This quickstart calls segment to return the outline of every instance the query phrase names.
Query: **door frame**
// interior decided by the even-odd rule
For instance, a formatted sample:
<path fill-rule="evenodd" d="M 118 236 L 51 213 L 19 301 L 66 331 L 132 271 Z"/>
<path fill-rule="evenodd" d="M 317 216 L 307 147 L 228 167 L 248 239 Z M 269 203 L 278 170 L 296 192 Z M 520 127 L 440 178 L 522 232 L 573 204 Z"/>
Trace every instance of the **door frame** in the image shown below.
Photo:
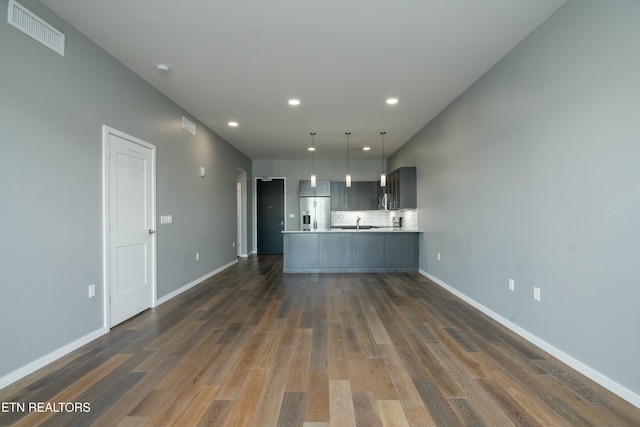
<path fill-rule="evenodd" d="M 236 256 L 241 258 L 242 254 L 242 242 L 243 238 L 242 227 L 242 197 L 243 187 L 242 183 L 238 181 L 236 184 Z"/>
<path fill-rule="evenodd" d="M 102 210 L 103 252 L 103 323 L 103 327 L 106 334 L 111 330 L 110 321 L 110 285 L 109 268 L 110 264 L 109 251 L 109 199 L 108 195 L 109 183 L 109 135 L 114 135 L 145 147 L 151 150 L 151 177 L 152 181 L 151 186 L 151 211 L 152 218 L 151 227 L 156 231 L 156 146 L 147 142 L 106 125 L 102 125 L 102 178 L 103 182 L 102 195 L 103 208 Z M 157 283 L 156 234 L 152 234 L 151 251 L 151 286 L 150 307 L 155 307 L 157 304 Z"/>
<path fill-rule="evenodd" d="M 238 256 L 244 258 L 248 257 L 250 250 L 248 247 L 248 238 L 250 224 L 247 223 L 248 205 L 247 200 L 248 188 L 251 183 L 247 173 L 244 169 L 238 168 L 236 174 L 236 185 L 241 184 L 240 205 L 235 208 L 238 210 L 237 215 L 240 220 L 239 229 L 240 227 L 240 235 L 237 242 L 237 250 Z M 237 193 L 237 187 L 236 189 L 236 195 Z"/>
<path fill-rule="evenodd" d="M 280 177 L 260 176 L 258 177 L 254 177 L 253 184 L 253 222 L 252 226 L 253 228 L 252 232 L 253 236 L 253 253 L 257 254 L 257 220 L 258 222 L 257 213 L 257 184 L 258 180 L 273 179 L 283 179 L 283 198 L 284 202 L 283 211 L 284 230 L 287 230 L 287 177 Z"/>

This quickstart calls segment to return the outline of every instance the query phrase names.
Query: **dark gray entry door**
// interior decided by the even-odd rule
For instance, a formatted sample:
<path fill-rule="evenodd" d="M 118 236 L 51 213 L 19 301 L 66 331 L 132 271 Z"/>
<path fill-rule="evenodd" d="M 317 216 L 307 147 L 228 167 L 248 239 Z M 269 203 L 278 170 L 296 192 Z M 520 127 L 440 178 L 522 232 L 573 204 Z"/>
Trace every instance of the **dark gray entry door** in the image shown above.
<path fill-rule="evenodd" d="M 258 253 L 283 253 L 283 237 L 281 232 L 284 230 L 284 179 L 259 180 L 257 182 L 257 247 Z"/>

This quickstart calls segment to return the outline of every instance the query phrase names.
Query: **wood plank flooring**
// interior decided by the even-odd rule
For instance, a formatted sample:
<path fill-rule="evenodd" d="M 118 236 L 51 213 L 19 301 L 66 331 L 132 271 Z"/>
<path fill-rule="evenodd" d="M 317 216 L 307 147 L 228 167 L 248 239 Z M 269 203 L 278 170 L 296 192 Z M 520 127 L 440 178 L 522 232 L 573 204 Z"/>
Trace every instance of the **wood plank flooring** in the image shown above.
<path fill-rule="evenodd" d="M 43 426 L 276 426 L 326 427 L 331 426 L 577 426 L 640 426 L 639 410 L 514 334 L 418 274 L 282 274 L 282 257 L 278 255 L 254 255 L 155 309 L 149 310 L 117 327 L 108 334 L 0 391 L 0 402 L 35 403 L 88 402 L 90 412 L 40 412 L 18 411 L 0 412 L 0 425 Z"/>

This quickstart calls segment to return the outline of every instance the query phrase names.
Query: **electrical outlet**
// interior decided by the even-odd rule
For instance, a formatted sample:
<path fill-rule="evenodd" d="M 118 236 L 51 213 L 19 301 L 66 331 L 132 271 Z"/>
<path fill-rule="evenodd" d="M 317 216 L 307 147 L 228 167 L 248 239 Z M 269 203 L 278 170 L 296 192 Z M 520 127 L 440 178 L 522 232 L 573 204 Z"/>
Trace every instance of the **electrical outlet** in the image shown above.
<path fill-rule="evenodd" d="M 539 302 L 541 301 L 541 291 L 539 287 L 535 287 L 534 285 L 533 290 L 533 299 Z"/>
<path fill-rule="evenodd" d="M 514 279 L 510 278 L 509 281 L 509 290 L 511 291 L 515 291 L 515 283 Z"/>
<path fill-rule="evenodd" d="M 441 259 L 441 253 L 439 252 L 437 252 L 437 260 L 440 261 Z"/>
<path fill-rule="evenodd" d="M 95 284 L 92 284 L 88 286 L 88 297 L 91 298 L 95 297 Z"/>
<path fill-rule="evenodd" d="M 195 258 L 197 262 L 198 260 L 199 262 L 200 255 L 199 257 L 199 252 L 196 252 Z"/>

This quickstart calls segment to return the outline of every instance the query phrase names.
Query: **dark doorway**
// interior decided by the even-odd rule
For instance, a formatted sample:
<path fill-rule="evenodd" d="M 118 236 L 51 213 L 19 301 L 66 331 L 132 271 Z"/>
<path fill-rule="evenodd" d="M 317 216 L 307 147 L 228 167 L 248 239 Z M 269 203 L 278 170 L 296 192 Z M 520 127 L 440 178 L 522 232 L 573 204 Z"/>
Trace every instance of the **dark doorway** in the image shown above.
<path fill-rule="evenodd" d="M 258 253 L 283 253 L 283 237 L 281 232 L 284 230 L 284 179 L 257 179 L 257 249 Z"/>

